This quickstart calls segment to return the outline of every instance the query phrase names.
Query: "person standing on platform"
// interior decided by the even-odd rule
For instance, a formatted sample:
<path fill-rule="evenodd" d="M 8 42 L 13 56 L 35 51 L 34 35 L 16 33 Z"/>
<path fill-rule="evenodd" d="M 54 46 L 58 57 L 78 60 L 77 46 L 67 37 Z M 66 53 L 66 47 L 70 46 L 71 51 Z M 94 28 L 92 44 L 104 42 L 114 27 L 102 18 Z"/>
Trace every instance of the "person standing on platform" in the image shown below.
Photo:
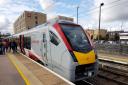
<path fill-rule="evenodd" d="M 9 45 L 8 43 L 9 48 L 9 52 L 11 52 L 12 48 L 11 43 L 12 45 L 12 40 L 9 40 Z"/>
<path fill-rule="evenodd" d="M 5 56 L 5 50 L 6 44 L 5 40 L 2 41 L 3 46 L 2 47 L 3 53 Z"/>
<path fill-rule="evenodd" d="M 0 54 L 3 54 L 3 50 L 2 41 L 0 41 Z"/>
<path fill-rule="evenodd" d="M 17 43 L 18 42 L 14 41 L 14 49 L 15 47 L 14 52 L 17 52 Z"/>
<path fill-rule="evenodd" d="M 8 52 L 9 42 L 8 40 L 5 40 L 6 44 L 5 49 L 6 52 Z"/>
<path fill-rule="evenodd" d="M 15 44 L 14 39 L 11 43 L 11 48 L 13 52 L 14 54 L 15 52 Z"/>

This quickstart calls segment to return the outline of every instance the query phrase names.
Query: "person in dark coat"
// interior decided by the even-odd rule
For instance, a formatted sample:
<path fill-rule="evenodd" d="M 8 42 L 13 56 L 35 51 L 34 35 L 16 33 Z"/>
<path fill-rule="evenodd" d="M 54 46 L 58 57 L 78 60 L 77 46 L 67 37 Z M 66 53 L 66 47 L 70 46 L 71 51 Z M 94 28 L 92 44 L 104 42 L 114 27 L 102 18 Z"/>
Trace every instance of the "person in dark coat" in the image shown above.
<path fill-rule="evenodd" d="M 15 52 L 15 42 L 13 40 L 11 43 L 11 48 L 13 52 L 14 54 Z"/>
<path fill-rule="evenodd" d="M 11 48 L 13 51 L 13 53 L 16 53 L 17 51 L 17 44 L 14 39 L 11 43 Z"/>
<path fill-rule="evenodd" d="M 3 54 L 3 45 L 1 41 L 0 42 L 0 54 Z"/>
<path fill-rule="evenodd" d="M 2 49 L 4 56 L 5 54 L 6 43 L 4 39 L 2 42 Z"/>
<path fill-rule="evenodd" d="M 11 52 L 12 47 L 11 46 L 12 41 L 10 39 L 8 44 L 9 48 L 9 52 Z"/>
<path fill-rule="evenodd" d="M 9 40 L 5 40 L 6 43 L 5 47 L 5 51 L 8 52 L 9 44 Z"/>
<path fill-rule="evenodd" d="M 17 44 L 15 40 L 14 43 L 14 51 L 17 52 Z"/>

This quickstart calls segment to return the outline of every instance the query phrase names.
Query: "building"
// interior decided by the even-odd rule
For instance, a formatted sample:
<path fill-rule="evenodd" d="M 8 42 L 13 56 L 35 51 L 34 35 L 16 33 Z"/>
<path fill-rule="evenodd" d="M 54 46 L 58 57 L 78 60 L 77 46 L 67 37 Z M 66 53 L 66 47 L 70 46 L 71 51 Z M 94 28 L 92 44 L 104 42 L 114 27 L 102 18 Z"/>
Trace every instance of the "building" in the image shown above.
<path fill-rule="evenodd" d="M 91 38 L 92 40 L 94 35 L 94 30 L 92 29 L 87 29 L 84 31 L 88 33 L 88 34 Z"/>
<path fill-rule="evenodd" d="M 128 46 L 128 31 L 124 31 L 124 32 L 119 33 L 119 37 L 121 45 L 122 44 L 127 44 Z"/>
<path fill-rule="evenodd" d="M 127 32 L 123 32 L 119 33 L 120 40 L 128 41 L 128 30 Z"/>
<path fill-rule="evenodd" d="M 125 31 L 110 31 L 106 34 L 108 34 L 109 40 L 117 40 L 114 38 L 119 37 L 119 33 L 123 33 Z"/>
<path fill-rule="evenodd" d="M 107 30 L 105 29 L 100 29 L 100 39 L 105 39 L 107 34 Z M 98 39 L 99 34 L 99 30 L 98 29 L 94 30 L 93 40 L 94 39 Z"/>
<path fill-rule="evenodd" d="M 14 33 L 16 34 L 17 33 L 21 33 L 19 32 L 25 31 L 31 29 L 31 28 L 41 24 L 45 23 L 47 19 L 46 14 L 38 12 L 28 11 L 24 11 L 18 18 L 14 23 Z"/>

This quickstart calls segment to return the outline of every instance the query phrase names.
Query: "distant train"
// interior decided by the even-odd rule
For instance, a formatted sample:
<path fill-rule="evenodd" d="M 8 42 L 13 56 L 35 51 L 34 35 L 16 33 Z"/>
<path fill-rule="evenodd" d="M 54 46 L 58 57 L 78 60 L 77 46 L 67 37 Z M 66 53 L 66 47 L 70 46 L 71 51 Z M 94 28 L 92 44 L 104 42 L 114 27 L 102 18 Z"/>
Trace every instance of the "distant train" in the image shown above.
<path fill-rule="evenodd" d="M 86 34 L 81 26 L 72 22 L 71 22 L 64 20 L 53 20 L 53 21 L 45 23 L 45 24 L 35 27 L 33 29 L 17 34 L 11 36 L 11 38 L 15 38 L 19 44 L 19 49 L 22 53 L 26 55 L 32 59 L 39 62 L 44 63 L 42 64 L 60 75 L 73 82 L 84 79 L 94 77 L 97 73 L 98 67 L 98 63 L 97 54 L 96 54 L 91 41 Z"/>

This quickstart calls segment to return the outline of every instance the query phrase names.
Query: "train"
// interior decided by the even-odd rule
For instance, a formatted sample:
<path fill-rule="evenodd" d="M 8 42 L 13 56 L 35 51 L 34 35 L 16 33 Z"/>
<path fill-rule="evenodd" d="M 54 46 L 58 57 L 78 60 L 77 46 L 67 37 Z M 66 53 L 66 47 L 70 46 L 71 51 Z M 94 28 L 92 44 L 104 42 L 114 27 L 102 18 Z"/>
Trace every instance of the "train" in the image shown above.
<path fill-rule="evenodd" d="M 48 68 L 65 78 L 73 82 L 85 79 L 91 78 L 96 76 L 98 71 L 98 57 L 92 42 L 88 35 L 85 32 L 81 25 L 75 23 L 70 21 L 65 20 L 61 20 L 57 19 L 59 20 L 52 20 L 41 25 L 35 27 L 27 31 L 22 32 L 17 34 L 12 35 L 10 38 L 17 40 L 18 44 L 18 48 L 20 51 L 21 52 L 30 58 L 40 63 L 41 63 Z"/>

